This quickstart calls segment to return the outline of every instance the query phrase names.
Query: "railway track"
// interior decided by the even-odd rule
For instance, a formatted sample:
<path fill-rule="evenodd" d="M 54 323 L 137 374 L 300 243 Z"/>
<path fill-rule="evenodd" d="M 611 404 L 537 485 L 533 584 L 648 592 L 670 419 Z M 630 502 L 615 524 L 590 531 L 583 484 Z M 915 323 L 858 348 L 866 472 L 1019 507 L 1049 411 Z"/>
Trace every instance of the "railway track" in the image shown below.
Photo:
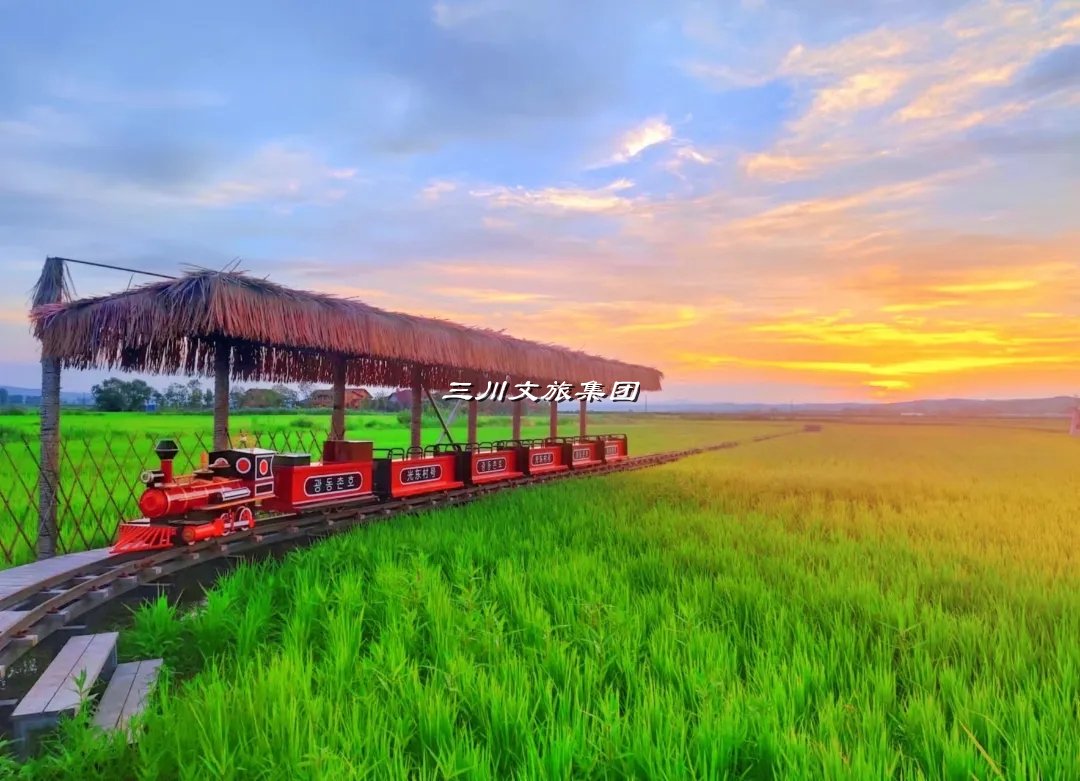
<path fill-rule="evenodd" d="M 367 523 L 439 507 L 465 503 L 485 495 L 533 485 L 634 470 L 668 463 L 699 454 L 800 433 L 800 429 L 697 448 L 631 457 L 622 462 L 577 472 L 571 471 L 535 478 L 525 478 L 388 502 L 378 502 L 299 516 L 273 516 L 261 520 L 255 528 L 188 546 L 147 553 L 110 555 L 102 548 L 95 560 L 59 574 L 45 577 L 10 588 L 0 599 L 0 680 L 5 679 L 15 661 L 51 635 L 71 625 L 75 619 L 146 586 L 162 582 L 170 575 L 215 561 L 237 558 L 284 543 L 308 542 Z"/>

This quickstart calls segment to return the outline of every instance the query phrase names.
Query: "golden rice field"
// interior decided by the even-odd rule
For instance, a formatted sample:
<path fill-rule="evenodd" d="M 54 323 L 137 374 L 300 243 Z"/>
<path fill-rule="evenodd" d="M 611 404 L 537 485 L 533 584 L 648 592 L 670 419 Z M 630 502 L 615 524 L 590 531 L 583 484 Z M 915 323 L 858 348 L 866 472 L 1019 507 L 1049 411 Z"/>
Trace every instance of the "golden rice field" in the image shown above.
<path fill-rule="evenodd" d="M 121 641 L 128 657 L 164 654 L 173 678 L 156 697 L 136 746 L 100 739 L 76 721 L 64 731 L 50 755 L 20 770 L 27 778 L 336 779 L 1078 779 L 1080 771 L 1080 440 L 1045 431 L 971 426 L 887 426 L 826 424 L 825 430 L 743 446 L 652 469 L 525 490 L 348 533 L 272 564 L 244 567 L 223 580 L 200 609 L 180 614 L 161 602 L 141 610 Z"/>

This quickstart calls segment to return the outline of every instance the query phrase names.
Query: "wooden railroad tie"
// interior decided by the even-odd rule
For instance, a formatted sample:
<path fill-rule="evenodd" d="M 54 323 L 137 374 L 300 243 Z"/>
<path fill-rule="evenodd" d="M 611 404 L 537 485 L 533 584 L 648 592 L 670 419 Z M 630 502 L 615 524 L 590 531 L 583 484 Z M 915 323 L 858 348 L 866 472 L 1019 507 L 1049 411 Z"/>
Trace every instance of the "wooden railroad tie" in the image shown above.
<path fill-rule="evenodd" d="M 78 713 L 87 701 L 90 690 L 99 679 L 109 681 L 94 718 L 94 724 L 105 730 L 126 730 L 133 717 L 144 708 L 149 693 L 155 683 L 162 660 L 158 659 L 116 664 L 117 632 L 99 634 L 74 636 L 67 642 L 11 714 L 12 727 L 20 752 L 24 757 L 29 754 L 32 734 L 41 730 L 54 728 L 62 717 Z"/>

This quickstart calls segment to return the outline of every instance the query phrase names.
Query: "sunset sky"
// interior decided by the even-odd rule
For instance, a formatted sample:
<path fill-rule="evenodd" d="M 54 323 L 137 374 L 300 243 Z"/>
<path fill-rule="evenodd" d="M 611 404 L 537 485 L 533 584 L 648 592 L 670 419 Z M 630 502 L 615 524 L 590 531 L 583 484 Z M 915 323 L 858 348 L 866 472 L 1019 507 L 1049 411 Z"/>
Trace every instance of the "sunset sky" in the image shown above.
<path fill-rule="evenodd" d="M 26 322 L 29 291 L 47 254 L 176 273 L 185 264 L 219 267 L 239 256 L 242 268 L 288 285 L 358 297 L 377 306 L 439 316 L 660 368 L 667 376 L 664 400 L 787 401 L 893 400 L 960 395 L 993 397 L 1080 394 L 1080 2 L 959 3 L 946 0 L 746 0 L 726 3 L 671 0 L 477 0 L 369 3 L 30 3 L 0 1 L 0 349 L 0 384 L 37 386 L 37 347 Z M 128 275 L 77 268 L 73 273 L 80 296 L 125 288 Z M 64 390 L 85 390 L 103 375 L 70 373 Z"/>

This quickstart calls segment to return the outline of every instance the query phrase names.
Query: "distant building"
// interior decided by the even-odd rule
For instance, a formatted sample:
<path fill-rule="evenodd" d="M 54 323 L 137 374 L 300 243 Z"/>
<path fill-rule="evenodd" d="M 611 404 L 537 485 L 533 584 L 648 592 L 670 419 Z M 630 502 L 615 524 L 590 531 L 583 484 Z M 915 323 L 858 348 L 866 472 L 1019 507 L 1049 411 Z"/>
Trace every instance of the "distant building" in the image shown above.
<path fill-rule="evenodd" d="M 345 409 L 360 409 L 373 398 L 366 388 L 346 388 L 344 392 Z M 311 407 L 328 408 L 333 408 L 333 389 L 320 389 L 312 392 L 307 402 Z"/>
<path fill-rule="evenodd" d="M 390 395 L 389 399 L 392 407 L 399 409 L 411 409 L 412 392 L 410 388 L 396 390 Z"/>
<path fill-rule="evenodd" d="M 388 398 L 388 407 L 391 411 L 400 410 L 411 409 L 412 401 L 412 390 L 409 388 L 395 390 Z M 427 389 L 420 395 L 424 404 L 428 403 L 427 393 L 430 393 L 431 397 L 437 401 L 445 394 L 450 391 L 431 389 Z"/>

